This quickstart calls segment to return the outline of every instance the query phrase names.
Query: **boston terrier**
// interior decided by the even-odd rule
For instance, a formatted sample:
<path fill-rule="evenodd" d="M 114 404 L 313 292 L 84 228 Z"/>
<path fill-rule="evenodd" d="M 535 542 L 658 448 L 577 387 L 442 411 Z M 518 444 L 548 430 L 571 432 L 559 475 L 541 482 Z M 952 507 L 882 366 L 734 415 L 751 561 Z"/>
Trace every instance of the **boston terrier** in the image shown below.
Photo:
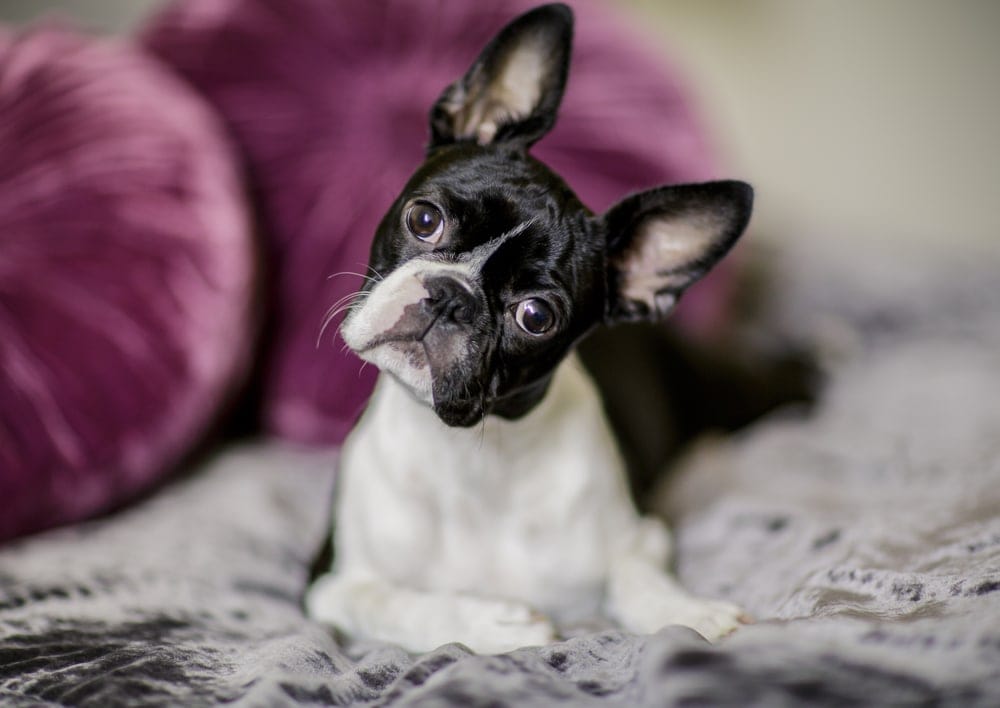
<path fill-rule="evenodd" d="M 622 462 L 595 387 L 573 354 L 574 345 L 597 325 L 660 318 L 671 310 L 683 292 L 726 254 L 749 222 L 753 190 L 743 182 L 727 181 L 661 187 L 626 197 L 602 215 L 589 211 L 560 177 L 530 155 L 529 148 L 552 128 L 568 74 L 573 17 L 565 4 L 541 6 L 513 20 L 492 39 L 465 75 L 446 89 L 431 109 L 428 155 L 379 224 L 371 251 L 370 273 L 340 327 L 346 346 L 382 371 L 372 399 L 343 448 L 335 509 L 334 564 L 308 589 L 307 613 L 354 636 L 390 641 L 417 653 L 454 641 L 480 653 L 497 653 L 556 640 L 561 629 L 602 614 L 630 632 L 649 633 L 671 624 L 686 625 L 710 640 L 725 635 L 745 620 L 740 609 L 726 602 L 695 598 L 668 574 L 671 537 L 659 519 L 640 517 L 630 497 Z"/>

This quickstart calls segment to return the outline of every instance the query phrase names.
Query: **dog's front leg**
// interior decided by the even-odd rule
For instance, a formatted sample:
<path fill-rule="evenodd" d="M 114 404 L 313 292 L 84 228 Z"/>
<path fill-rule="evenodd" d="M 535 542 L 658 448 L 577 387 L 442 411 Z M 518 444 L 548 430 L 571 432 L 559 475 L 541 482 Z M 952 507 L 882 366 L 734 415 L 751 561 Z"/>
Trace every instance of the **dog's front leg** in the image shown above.
<path fill-rule="evenodd" d="M 349 633 L 395 643 L 412 652 L 425 652 L 449 642 L 460 642 L 478 653 L 489 654 L 502 653 L 526 646 L 546 644 L 557 637 L 552 623 L 523 603 L 477 597 L 459 593 L 427 591 L 401 587 L 374 575 L 362 574 L 329 574 L 320 578 L 310 589 L 306 598 L 308 614 L 315 619 L 339 627 Z"/>
<path fill-rule="evenodd" d="M 653 633 L 668 625 L 682 625 L 693 629 L 710 641 L 730 633 L 749 620 L 740 608 L 727 602 L 698 598 L 687 592 L 666 570 L 671 554 L 671 542 L 669 532 L 658 519 L 642 518 L 633 542 L 622 550 L 611 564 L 607 593 L 607 612 L 627 630 L 638 633 Z"/>

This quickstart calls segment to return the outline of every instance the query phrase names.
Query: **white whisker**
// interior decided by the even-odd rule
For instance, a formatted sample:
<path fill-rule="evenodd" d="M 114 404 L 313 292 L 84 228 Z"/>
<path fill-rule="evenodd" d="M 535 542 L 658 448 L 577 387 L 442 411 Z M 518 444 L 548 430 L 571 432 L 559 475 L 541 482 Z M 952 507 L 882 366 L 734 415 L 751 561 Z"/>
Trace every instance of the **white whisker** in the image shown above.
<path fill-rule="evenodd" d="M 351 309 L 369 296 L 371 292 L 363 291 L 359 291 L 345 296 L 341 298 L 329 308 L 324 316 L 317 338 L 316 347 L 318 349 L 327 328 L 334 319 L 341 314 Z"/>
<path fill-rule="evenodd" d="M 381 281 L 385 279 L 383 275 L 376 270 L 376 269 L 369 264 L 365 267 L 373 273 L 374 273 L 377 280 L 375 281 Z"/>
<path fill-rule="evenodd" d="M 342 271 L 330 275 L 325 279 L 330 280 L 337 277 L 348 276 L 352 276 L 360 278 L 364 281 L 377 282 L 382 278 L 380 277 L 377 279 L 361 273 L 350 271 Z"/>

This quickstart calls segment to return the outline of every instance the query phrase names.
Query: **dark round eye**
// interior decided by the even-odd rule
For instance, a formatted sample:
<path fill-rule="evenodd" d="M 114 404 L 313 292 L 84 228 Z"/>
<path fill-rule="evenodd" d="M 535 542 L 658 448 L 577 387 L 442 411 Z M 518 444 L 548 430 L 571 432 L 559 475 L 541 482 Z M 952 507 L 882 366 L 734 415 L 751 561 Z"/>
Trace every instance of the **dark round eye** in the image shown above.
<path fill-rule="evenodd" d="M 515 312 L 515 320 L 522 329 L 532 335 L 542 335 L 551 329 L 555 323 L 555 315 L 550 305 L 540 298 L 531 298 L 518 303 Z"/>
<path fill-rule="evenodd" d="M 439 240 L 443 232 L 444 222 L 444 217 L 440 209 L 428 202 L 418 201 L 408 208 L 405 219 L 407 227 L 414 236 L 423 241 L 435 243 Z"/>

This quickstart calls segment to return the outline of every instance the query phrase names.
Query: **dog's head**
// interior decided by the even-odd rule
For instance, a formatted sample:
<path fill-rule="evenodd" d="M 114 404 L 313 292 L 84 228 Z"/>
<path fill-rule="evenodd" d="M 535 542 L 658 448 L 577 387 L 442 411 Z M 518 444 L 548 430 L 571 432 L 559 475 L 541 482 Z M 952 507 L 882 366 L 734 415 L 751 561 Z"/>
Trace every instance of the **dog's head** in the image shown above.
<path fill-rule="evenodd" d="M 704 274 L 728 251 L 747 225 L 753 190 L 741 182 L 723 182 L 663 187 L 627 197 L 601 216 L 590 213 L 561 178 L 531 156 L 527 150 L 553 126 L 568 71 L 573 15 L 564 4 L 542 6 L 515 19 L 492 40 L 464 76 L 446 89 L 430 112 L 431 138 L 427 157 L 383 218 L 372 245 L 370 267 L 373 274 L 340 329 L 350 349 L 400 381 L 450 425 L 472 426 L 489 413 L 513 419 L 529 411 L 543 397 L 556 366 L 579 339 L 597 324 L 664 316 L 688 286 Z"/>

